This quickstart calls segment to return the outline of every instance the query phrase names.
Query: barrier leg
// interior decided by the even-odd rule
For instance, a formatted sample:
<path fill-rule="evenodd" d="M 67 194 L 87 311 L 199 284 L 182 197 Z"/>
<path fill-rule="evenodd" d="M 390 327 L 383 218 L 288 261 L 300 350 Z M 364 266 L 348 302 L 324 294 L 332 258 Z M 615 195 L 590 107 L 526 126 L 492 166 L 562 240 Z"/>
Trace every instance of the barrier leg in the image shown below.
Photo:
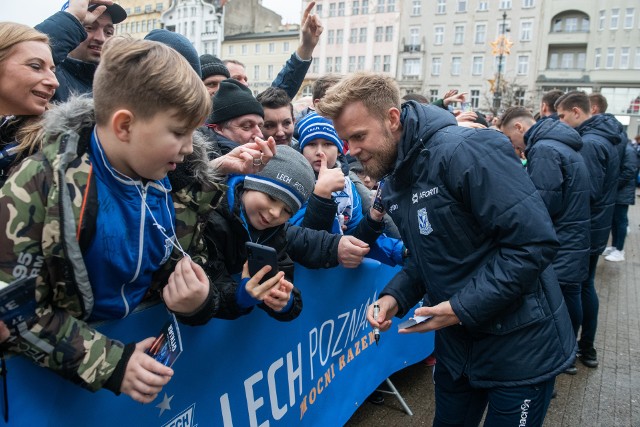
<path fill-rule="evenodd" d="M 388 394 L 392 394 L 393 395 L 397 398 L 404 410 L 409 416 L 413 416 L 411 409 L 410 409 L 401 395 L 397 390 L 388 377 L 385 381 L 390 390 L 377 389 L 377 391 Z"/>

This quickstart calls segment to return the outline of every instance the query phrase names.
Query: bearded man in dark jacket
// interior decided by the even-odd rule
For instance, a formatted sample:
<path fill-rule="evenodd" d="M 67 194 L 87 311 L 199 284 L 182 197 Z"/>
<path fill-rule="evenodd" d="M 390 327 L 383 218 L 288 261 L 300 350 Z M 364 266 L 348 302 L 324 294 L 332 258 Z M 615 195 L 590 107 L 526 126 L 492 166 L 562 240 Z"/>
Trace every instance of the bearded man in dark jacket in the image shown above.
<path fill-rule="evenodd" d="M 583 321 L 579 344 L 579 358 L 584 365 L 593 368 L 598 366 L 597 354 L 594 346 L 599 307 L 599 302 L 595 287 L 595 277 L 598 258 L 605 249 L 611 227 L 620 171 L 620 152 L 618 146 L 622 141 L 622 126 L 611 114 L 592 115 L 588 96 L 584 92 L 573 91 L 565 94 L 556 101 L 556 108 L 560 120 L 572 127 L 581 135 L 583 142 L 581 153 L 588 169 L 590 178 L 591 244 L 588 278 L 582 284 Z"/>
<path fill-rule="evenodd" d="M 514 146 L 525 146 L 524 153 L 527 163 L 527 171 L 538 192 L 542 198 L 549 213 L 560 244 L 559 251 L 552 262 L 571 318 L 574 334 L 577 336 L 582 320 L 581 283 L 587 279 L 590 248 L 590 184 L 588 171 L 585 162 L 579 153 L 583 144 L 580 135 L 568 125 L 548 117 L 543 117 L 537 123 L 532 114 L 525 107 L 511 107 L 505 111 L 501 119 L 501 130 L 511 141 Z M 577 374 L 576 366 L 571 366 L 564 373 Z"/>
<path fill-rule="evenodd" d="M 478 130 L 459 127 L 449 113 L 439 108 L 410 101 L 400 105 L 398 86 L 392 78 L 368 73 L 357 73 L 346 77 L 329 91 L 316 107 L 319 113 L 332 119 L 340 137 L 348 142 L 351 152 L 362 164 L 366 173 L 376 179 L 386 177 L 382 203 L 397 225 L 410 254 L 404 267 L 384 289 L 378 302 L 379 313 L 375 318 L 373 306 L 368 307 L 368 320 L 374 328 L 389 329 L 393 315 L 402 316 L 426 295 L 433 306 L 416 309 L 415 315 L 433 317 L 402 333 L 436 331 L 435 351 L 438 361 L 435 370 L 436 411 L 434 425 L 478 425 L 489 402 L 485 426 L 518 425 L 524 416 L 528 425 L 542 425 L 556 376 L 573 363 L 576 348 L 569 317 L 554 271 L 550 266 L 559 245 L 545 205 L 515 155 L 507 138 L 491 129 Z"/>

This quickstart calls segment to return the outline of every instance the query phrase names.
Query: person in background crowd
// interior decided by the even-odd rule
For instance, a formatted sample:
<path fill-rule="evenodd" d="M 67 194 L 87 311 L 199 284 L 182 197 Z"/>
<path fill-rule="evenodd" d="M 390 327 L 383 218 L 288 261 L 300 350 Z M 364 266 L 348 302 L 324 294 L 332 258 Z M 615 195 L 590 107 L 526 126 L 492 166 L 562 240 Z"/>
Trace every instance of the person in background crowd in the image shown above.
<path fill-rule="evenodd" d="M 124 21 L 127 17 L 125 9 L 109 0 L 69 0 L 67 9 L 53 15 L 37 26 L 36 29 L 48 35 L 53 49 L 53 59 L 56 66 L 56 76 L 60 84 L 53 98 L 54 102 L 64 102 L 73 94 L 80 94 L 91 93 L 93 80 L 96 69 L 101 59 L 102 49 L 105 42 L 115 34 L 114 25 Z"/>
<path fill-rule="evenodd" d="M 383 203 L 398 227 L 410 254 L 405 265 L 380 294 L 378 316 L 374 317 L 372 304 L 367 310 L 367 321 L 383 331 L 390 328 L 392 316 L 402 317 L 427 294 L 432 307 L 417 308 L 414 315 L 431 316 L 430 320 L 400 332 L 423 332 L 436 330 L 435 347 L 438 360 L 434 373 L 436 404 L 434 426 L 479 424 L 488 405 L 485 426 L 519 425 L 522 415 L 522 402 L 527 402 L 527 424 L 541 426 L 551 398 L 555 377 L 573 363 L 576 347 L 568 314 L 551 263 L 559 246 L 547 210 L 527 174 L 515 158 L 509 140 L 498 132 L 458 127 L 452 115 L 439 108 L 410 101 L 401 104 L 397 83 L 391 77 L 367 73 L 356 73 L 346 77 L 329 91 L 317 107 L 318 113 L 332 119 L 339 136 L 349 142 L 352 153 L 362 163 L 366 173 L 376 179 L 384 178 Z"/>
<path fill-rule="evenodd" d="M 422 104 L 429 104 L 429 103 L 428 99 L 424 96 L 420 94 L 416 93 L 407 93 L 409 94 L 405 94 L 402 98 L 403 101 L 408 101 L 412 100 L 418 102 Z"/>
<path fill-rule="evenodd" d="M 221 60 L 210 54 L 205 54 L 200 56 L 201 71 L 203 83 L 204 83 L 210 96 L 214 96 L 218 89 L 221 81 L 227 78 L 230 78 L 230 74 L 228 70 Z"/>
<path fill-rule="evenodd" d="M 556 111 L 555 104 L 558 98 L 562 96 L 564 92 L 558 89 L 554 89 L 547 92 L 543 95 L 541 102 L 539 113 L 541 118 L 546 117 L 550 117 L 555 120 L 557 120 L 558 116 Z"/>
<path fill-rule="evenodd" d="M 301 27 L 302 40 L 296 51 L 290 57 L 271 85 L 285 90 L 290 99 L 294 98 L 300 88 L 312 61 L 313 52 L 319 41 L 323 28 L 318 16 L 310 13 L 317 2 L 311 1 L 307 6 L 304 12 Z M 239 61 L 232 59 L 226 59 L 222 61 L 229 71 L 231 78 L 236 80 L 248 87 L 249 83 L 244 64 Z"/>
<path fill-rule="evenodd" d="M 277 145 L 297 145 L 297 141 L 293 141 L 294 123 L 293 106 L 289 97 L 286 92 L 282 89 L 272 86 L 259 94 L 256 98 L 258 102 L 262 105 L 264 112 L 264 121 L 261 127 L 261 130 L 265 138 L 273 137 Z"/>
<path fill-rule="evenodd" d="M 581 283 L 587 279 L 590 247 L 590 183 L 587 167 L 579 152 L 583 145 L 581 137 L 574 129 L 559 121 L 546 117 L 536 122 L 530 112 L 525 107 L 512 107 L 507 109 L 501 118 L 501 130 L 511 141 L 515 147 L 525 147 L 524 151 L 516 148 L 516 152 L 526 156 L 528 173 L 538 192 L 542 198 L 548 211 L 559 241 L 560 247 L 552 265 L 556 273 L 565 302 L 567 306 L 576 339 L 582 320 Z M 575 363 L 564 372 L 573 375 L 577 374 Z"/>
<path fill-rule="evenodd" d="M 618 121 L 602 114 L 592 116 L 589 98 L 584 92 L 572 91 L 559 97 L 555 104 L 559 120 L 576 129 L 582 138 L 583 146 L 580 152 L 588 169 L 590 180 L 590 190 L 591 242 L 588 277 L 582 284 L 582 297 L 583 317 L 579 342 L 579 359 L 586 366 L 593 368 L 598 366 L 597 353 L 594 346 L 597 327 L 599 303 L 595 285 L 595 277 L 598 258 L 605 248 L 611 227 L 620 170 L 620 160 L 617 145 L 621 143 L 621 128 Z"/>
<path fill-rule="evenodd" d="M 48 37 L 44 34 L 26 25 L 8 22 L 0 22 L 0 188 L 4 183 L 11 167 L 22 159 L 39 149 L 39 141 L 26 137 L 31 134 L 26 131 L 45 111 L 59 84 L 55 75 L 55 69 Z"/>

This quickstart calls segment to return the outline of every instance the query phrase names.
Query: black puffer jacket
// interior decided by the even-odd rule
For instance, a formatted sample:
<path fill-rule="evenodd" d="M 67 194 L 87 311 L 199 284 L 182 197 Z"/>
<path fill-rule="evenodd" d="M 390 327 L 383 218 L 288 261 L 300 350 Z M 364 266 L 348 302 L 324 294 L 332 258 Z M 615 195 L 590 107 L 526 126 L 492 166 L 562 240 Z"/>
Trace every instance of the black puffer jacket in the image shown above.
<path fill-rule="evenodd" d="M 586 164 L 590 177 L 591 197 L 590 201 L 591 217 L 591 254 L 601 254 L 606 246 L 611 226 L 618 185 L 618 179 L 620 172 L 620 158 L 617 145 L 621 143 L 622 128 L 619 122 L 612 116 L 608 114 L 599 114 L 593 116 L 576 128 L 583 141 L 583 146 L 581 153 Z"/>
<path fill-rule="evenodd" d="M 630 141 L 623 144 L 625 150 L 622 158 L 620 175 L 618 181 L 618 191 L 615 204 L 634 205 L 636 197 L 635 193 L 637 169 L 637 156 L 636 151 Z"/>
<path fill-rule="evenodd" d="M 401 118 L 403 134 L 398 144 L 398 158 L 383 190 L 384 205 L 398 227 L 411 255 L 405 267 L 381 293 L 393 295 L 399 304 L 398 316 L 402 316 L 426 294 L 433 306 L 448 300 L 462 324 L 436 331 L 436 351 L 438 362 L 446 366 L 456 380 L 465 374 L 473 387 L 513 386 L 538 383 L 553 378 L 570 365 L 575 357 L 576 343 L 568 313 L 554 272 L 550 266 L 559 246 L 547 210 L 508 141 L 502 134 L 490 129 L 474 130 L 457 126 L 453 115 L 439 108 L 410 101 L 403 104 Z"/>
<path fill-rule="evenodd" d="M 561 246 L 553 262 L 553 266 L 560 283 L 579 283 L 587 279 L 590 247 L 590 185 L 587 167 L 579 152 L 583 144 L 580 136 L 574 129 L 559 121 L 546 118 L 539 121 L 530 128 L 524 136 L 526 144 L 527 171 L 546 206 Z"/>

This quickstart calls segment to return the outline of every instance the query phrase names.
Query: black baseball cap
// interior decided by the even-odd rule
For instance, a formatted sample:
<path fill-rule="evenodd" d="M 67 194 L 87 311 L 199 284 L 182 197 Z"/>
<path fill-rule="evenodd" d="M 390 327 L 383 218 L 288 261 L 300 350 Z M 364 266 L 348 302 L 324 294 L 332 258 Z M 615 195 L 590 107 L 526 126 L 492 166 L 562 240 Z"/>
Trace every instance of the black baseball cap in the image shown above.
<path fill-rule="evenodd" d="M 106 6 L 106 10 L 105 13 L 108 13 L 111 17 L 114 25 L 119 23 L 123 21 L 127 18 L 127 14 L 125 10 L 119 5 L 115 3 L 111 4 L 113 5 Z M 99 5 L 95 4 L 91 4 L 87 10 L 92 11 Z"/>

